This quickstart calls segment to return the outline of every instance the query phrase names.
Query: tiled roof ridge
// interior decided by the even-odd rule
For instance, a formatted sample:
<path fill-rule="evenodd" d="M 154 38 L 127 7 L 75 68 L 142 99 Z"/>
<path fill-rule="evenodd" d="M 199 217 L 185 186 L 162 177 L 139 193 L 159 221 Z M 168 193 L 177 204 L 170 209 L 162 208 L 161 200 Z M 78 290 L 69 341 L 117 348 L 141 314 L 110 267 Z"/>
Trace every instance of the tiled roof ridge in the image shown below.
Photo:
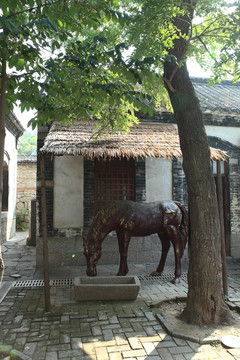
<path fill-rule="evenodd" d="M 240 81 L 233 83 L 232 80 L 226 79 L 222 79 L 220 83 L 218 82 L 217 82 L 212 86 L 220 86 L 224 85 L 233 86 L 240 86 Z M 193 84 L 201 84 L 208 85 L 209 78 L 201 77 L 193 77 L 191 76 L 190 78 Z"/>
<path fill-rule="evenodd" d="M 191 78 L 196 94 L 200 102 L 200 105 L 203 111 L 218 112 L 224 114 L 240 114 L 240 105 L 239 101 L 240 95 L 240 82 L 234 83 L 230 80 L 224 80 L 220 83 L 216 83 L 212 85 L 212 86 L 208 84 L 208 78 Z"/>
<path fill-rule="evenodd" d="M 11 132 L 18 138 L 23 134 L 25 130 L 24 128 L 16 116 L 16 115 L 12 112 L 5 116 L 6 122 L 6 128 Z"/>
<path fill-rule="evenodd" d="M 36 162 L 37 160 L 37 156 L 35 155 L 18 155 L 17 161 L 20 162 L 24 163 L 25 162 Z"/>

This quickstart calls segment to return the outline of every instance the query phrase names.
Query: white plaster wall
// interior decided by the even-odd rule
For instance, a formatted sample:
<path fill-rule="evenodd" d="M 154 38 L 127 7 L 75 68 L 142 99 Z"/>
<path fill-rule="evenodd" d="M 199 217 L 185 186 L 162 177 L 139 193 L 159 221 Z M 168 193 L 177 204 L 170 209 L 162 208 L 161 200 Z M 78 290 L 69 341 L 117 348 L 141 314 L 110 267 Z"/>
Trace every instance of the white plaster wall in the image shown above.
<path fill-rule="evenodd" d="M 213 126 L 206 126 L 206 131 L 208 136 L 213 136 L 218 137 L 231 143 L 237 146 L 240 146 L 240 128 L 238 127 L 233 127 Z"/>
<path fill-rule="evenodd" d="M 216 126 L 212 126 L 206 125 L 205 127 L 207 135 L 210 136 L 217 137 L 227 141 L 233 144 L 233 145 L 240 146 L 240 127 L 232 127 Z M 172 124 L 176 127 L 177 129 L 177 125 L 176 124 Z"/>
<path fill-rule="evenodd" d="M 15 136 L 6 129 L 6 133 L 4 151 L 5 149 L 4 159 L 8 166 L 8 178 L 9 184 L 8 207 L 8 212 L 6 212 L 7 220 L 7 228 L 6 241 L 13 236 L 15 232 L 16 207 L 16 198 L 17 176 L 17 155 L 16 140 Z"/>
<path fill-rule="evenodd" d="M 83 168 L 83 156 L 63 156 L 54 158 L 54 228 L 79 228 L 83 227 L 83 177 L 84 173 Z"/>
<path fill-rule="evenodd" d="M 147 158 L 146 161 L 146 201 L 149 202 L 167 200 L 172 200 L 172 161 L 167 159 L 159 158 Z"/>

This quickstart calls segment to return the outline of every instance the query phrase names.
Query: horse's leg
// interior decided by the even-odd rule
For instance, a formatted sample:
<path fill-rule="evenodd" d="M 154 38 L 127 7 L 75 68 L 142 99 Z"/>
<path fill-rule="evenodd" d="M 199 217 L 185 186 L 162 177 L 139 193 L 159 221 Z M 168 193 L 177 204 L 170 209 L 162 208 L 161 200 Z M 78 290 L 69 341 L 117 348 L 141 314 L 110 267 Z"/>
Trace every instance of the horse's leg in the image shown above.
<path fill-rule="evenodd" d="M 117 230 L 116 233 L 117 233 L 119 249 L 120 257 L 120 264 L 117 276 L 125 276 L 128 272 L 127 258 L 128 252 L 128 248 L 131 236 L 130 235 L 127 231 L 119 230 Z"/>
<path fill-rule="evenodd" d="M 167 232 L 172 243 L 174 248 L 175 260 L 175 277 L 171 282 L 174 284 L 176 284 L 180 282 L 181 272 L 181 259 L 183 254 L 182 247 L 182 242 L 180 233 L 178 225 L 175 226 L 171 225 L 167 227 L 166 228 Z"/>
<path fill-rule="evenodd" d="M 167 255 L 170 247 L 170 241 L 168 235 L 164 233 L 161 233 L 161 236 L 159 233 L 158 235 L 162 245 L 162 253 L 159 264 L 156 270 L 149 275 L 153 276 L 160 276 L 162 272 L 164 269 L 165 264 Z"/>

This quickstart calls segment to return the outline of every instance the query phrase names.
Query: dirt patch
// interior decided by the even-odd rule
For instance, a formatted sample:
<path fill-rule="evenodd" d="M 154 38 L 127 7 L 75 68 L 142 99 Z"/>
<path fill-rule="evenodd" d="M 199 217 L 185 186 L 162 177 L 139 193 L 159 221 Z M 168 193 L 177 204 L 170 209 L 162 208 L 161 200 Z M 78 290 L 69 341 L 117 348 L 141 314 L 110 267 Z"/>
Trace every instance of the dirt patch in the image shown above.
<path fill-rule="evenodd" d="M 203 325 L 203 326 L 187 324 L 187 323 L 177 318 L 182 312 L 186 305 L 185 301 L 178 301 L 174 300 L 174 301 L 163 302 L 159 305 L 159 309 L 163 318 L 168 322 L 169 326 L 173 328 L 175 332 L 203 339 L 204 338 L 209 337 L 219 339 L 226 335 L 240 336 L 240 314 L 235 310 L 231 310 L 231 312 L 235 321 L 234 325 L 225 325 L 227 326 L 219 325 Z"/>

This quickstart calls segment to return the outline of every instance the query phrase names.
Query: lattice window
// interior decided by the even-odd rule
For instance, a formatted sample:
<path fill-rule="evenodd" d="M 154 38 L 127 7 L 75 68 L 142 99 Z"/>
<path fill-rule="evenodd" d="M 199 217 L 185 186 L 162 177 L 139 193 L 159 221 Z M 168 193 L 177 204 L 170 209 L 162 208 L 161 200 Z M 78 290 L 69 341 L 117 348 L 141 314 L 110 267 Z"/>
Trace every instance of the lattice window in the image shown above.
<path fill-rule="evenodd" d="M 97 211 L 108 202 L 115 200 L 135 200 L 135 163 L 133 159 L 128 160 L 124 158 L 120 159 L 116 159 L 106 160 L 95 160 L 95 212 Z"/>

